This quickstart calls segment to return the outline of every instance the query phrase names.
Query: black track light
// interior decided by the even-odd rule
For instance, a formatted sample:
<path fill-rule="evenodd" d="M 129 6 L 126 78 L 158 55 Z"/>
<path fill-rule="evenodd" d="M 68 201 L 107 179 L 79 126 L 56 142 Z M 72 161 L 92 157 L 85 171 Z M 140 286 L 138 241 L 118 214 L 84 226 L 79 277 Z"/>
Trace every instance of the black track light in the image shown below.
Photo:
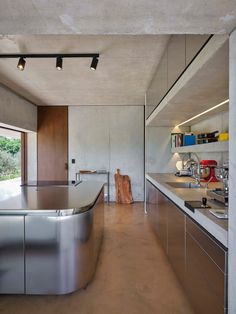
<path fill-rule="evenodd" d="M 24 58 L 22 57 L 21 56 L 17 65 L 17 68 L 21 71 L 23 71 L 25 67 L 26 62 Z"/>
<path fill-rule="evenodd" d="M 98 58 L 97 57 L 93 57 L 90 68 L 93 70 L 96 70 L 98 62 Z"/>
<path fill-rule="evenodd" d="M 60 71 L 61 69 L 62 71 L 63 65 L 63 61 L 62 57 L 57 57 L 56 62 L 56 69 Z"/>
<path fill-rule="evenodd" d="M 26 63 L 26 59 L 32 58 L 41 59 L 48 58 L 52 58 L 56 59 L 56 69 L 58 70 L 62 70 L 63 68 L 63 59 L 66 58 L 87 58 L 92 59 L 92 61 L 90 67 L 92 70 L 96 70 L 98 64 L 99 58 L 99 53 L 64 53 L 66 54 L 58 53 L 43 53 L 45 54 L 39 53 L 27 53 L 5 54 L 1 54 L 0 52 L 0 60 L 4 58 L 15 58 L 19 59 L 17 66 L 18 69 L 22 71 L 24 70 Z"/>

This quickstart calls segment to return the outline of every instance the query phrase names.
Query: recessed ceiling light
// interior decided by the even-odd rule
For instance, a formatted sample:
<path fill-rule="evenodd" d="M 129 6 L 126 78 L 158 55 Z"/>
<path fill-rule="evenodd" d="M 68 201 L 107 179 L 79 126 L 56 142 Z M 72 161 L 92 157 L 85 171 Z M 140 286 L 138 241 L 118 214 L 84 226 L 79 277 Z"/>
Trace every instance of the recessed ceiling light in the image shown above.
<path fill-rule="evenodd" d="M 229 99 L 226 100 L 212 107 L 211 108 L 204 111 L 199 114 L 198 114 L 187 120 L 175 126 L 178 127 L 187 123 L 207 113 L 225 104 L 229 102 Z"/>

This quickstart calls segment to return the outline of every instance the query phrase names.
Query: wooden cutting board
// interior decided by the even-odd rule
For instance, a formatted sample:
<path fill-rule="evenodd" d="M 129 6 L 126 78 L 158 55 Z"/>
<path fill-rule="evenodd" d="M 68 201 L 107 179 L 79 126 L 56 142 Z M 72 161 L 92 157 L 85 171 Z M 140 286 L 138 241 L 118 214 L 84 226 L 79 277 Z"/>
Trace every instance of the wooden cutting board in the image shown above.
<path fill-rule="evenodd" d="M 115 180 L 116 194 L 116 202 L 118 203 L 125 204 L 129 204 L 133 203 L 133 200 L 131 188 L 131 184 L 130 179 L 128 175 L 121 175 L 120 173 L 120 169 L 117 169 L 117 173 L 114 176 Z"/>

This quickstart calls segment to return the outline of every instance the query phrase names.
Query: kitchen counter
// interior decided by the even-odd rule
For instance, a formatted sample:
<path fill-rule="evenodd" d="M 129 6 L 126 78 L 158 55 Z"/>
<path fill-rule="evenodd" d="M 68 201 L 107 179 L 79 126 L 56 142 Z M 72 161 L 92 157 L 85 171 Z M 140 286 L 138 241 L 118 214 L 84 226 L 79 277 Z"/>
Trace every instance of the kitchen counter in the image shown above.
<path fill-rule="evenodd" d="M 85 182 L 73 184 L 69 182 L 36 182 L 6 190 L 0 198 L 0 293 L 7 294 L 67 294 L 87 286 L 94 274 L 102 242 L 104 221 L 104 184 L 99 182 Z"/>
<path fill-rule="evenodd" d="M 12 190 L 10 188 L 1 193 L 0 200 L 0 215 L 11 214 L 36 214 L 49 213 L 64 216 L 79 213 L 88 210 L 93 205 L 96 200 L 96 198 L 103 186 L 103 183 L 99 182 L 80 182 L 74 184 L 69 181 L 53 181 L 49 182 L 41 181 L 36 182 L 30 182 L 21 186 L 16 187 Z"/>
<path fill-rule="evenodd" d="M 195 209 L 195 213 L 191 211 L 184 205 L 185 201 L 201 201 L 202 197 L 207 197 L 203 182 L 203 188 L 174 188 L 167 184 L 167 182 L 193 182 L 193 179 L 188 177 L 177 177 L 173 174 L 167 174 L 149 173 L 145 175 L 147 180 L 148 180 L 170 199 L 192 218 L 208 232 L 216 239 L 227 248 L 228 246 L 228 221 L 226 220 L 219 219 L 212 215 L 209 211 L 209 209 Z M 211 207 L 211 209 L 218 209 L 225 208 L 224 205 L 217 202 L 208 200 L 208 203 Z M 210 188 L 213 188 L 219 186 L 219 183 L 211 183 Z"/>

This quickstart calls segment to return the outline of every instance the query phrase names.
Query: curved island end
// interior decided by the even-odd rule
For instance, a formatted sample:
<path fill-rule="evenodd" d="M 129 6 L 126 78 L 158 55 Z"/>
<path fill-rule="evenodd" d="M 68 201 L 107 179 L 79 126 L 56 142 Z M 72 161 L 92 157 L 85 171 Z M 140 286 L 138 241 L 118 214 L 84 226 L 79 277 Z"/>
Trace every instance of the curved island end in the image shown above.
<path fill-rule="evenodd" d="M 78 184 L 60 183 L 38 183 L 22 186 L 14 190 L 14 195 L 1 195 L 0 206 L 0 294 L 55 294 L 53 295 L 71 293 L 88 285 L 94 274 L 103 236 L 104 220 L 104 185 L 99 182 L 83 182 Z"/>

